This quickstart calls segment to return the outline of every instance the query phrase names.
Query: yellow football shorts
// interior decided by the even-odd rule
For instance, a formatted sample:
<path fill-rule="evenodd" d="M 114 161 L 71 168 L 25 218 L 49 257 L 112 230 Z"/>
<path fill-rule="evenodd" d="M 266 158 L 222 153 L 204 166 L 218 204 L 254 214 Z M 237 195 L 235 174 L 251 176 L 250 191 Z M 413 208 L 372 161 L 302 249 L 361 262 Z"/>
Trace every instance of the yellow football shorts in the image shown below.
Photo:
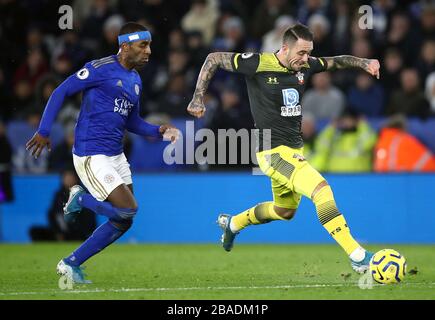
<path fill-rule="evenodd" d="M 258 163 L 260 168 L 264 174 L 271 178 L 272 191 L 275 205 L 279 207 L 290 209 L 297 209 L 301 200 L 302 195 L 311 198 L 312 193 L 319 184 L 325 180 L 321 174 L 309 164 L 303 156 L 303 148 L 295 149 L 282 145 L 272 149 L 256 153 Z"/>

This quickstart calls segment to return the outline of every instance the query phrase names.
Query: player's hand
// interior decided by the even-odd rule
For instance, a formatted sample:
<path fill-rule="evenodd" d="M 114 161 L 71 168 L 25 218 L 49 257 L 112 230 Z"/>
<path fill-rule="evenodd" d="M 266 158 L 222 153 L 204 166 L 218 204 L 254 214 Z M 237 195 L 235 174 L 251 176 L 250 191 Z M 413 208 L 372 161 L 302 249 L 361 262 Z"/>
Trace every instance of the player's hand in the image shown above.
<path fill-rule="evenodd" d="M 39 157 L 42 151 L 45 147 L 47 148 L 50 153 L 51 149 L 51 143 L 49 138 L 41 135 L 37 132 L 33 135 L 33 136 L 26 144 L 26 150 L 30 150 L 35 159 Z"/>
<path fill-rule="evenodd" d="M 194 98 L 189 104 L 187 108 L 187 111 L 192 115 L 198 118 L 201 118 L 204 114 L 206 110 L 206 108 L 205 106 L 202 98 Z"/>
<path fill-rule="evenodd" d="M 159 131 L 162 134 L 164 142 L 165 141 L 171 141 L 171 143 L 175 143 L 178 140 L 180 136 L 180 131 L 175 127 L 169 124 L 165 124 L 160 126 Z"/>
<path fill-rule="evenodd" d="M 377 79 L 381 78 L 380 77 L 380 64 L 378 60 L 376 59 L 370 59 L 368 64 L 365 70 L 366 71 L 373 76 L 376 76 Z"/>

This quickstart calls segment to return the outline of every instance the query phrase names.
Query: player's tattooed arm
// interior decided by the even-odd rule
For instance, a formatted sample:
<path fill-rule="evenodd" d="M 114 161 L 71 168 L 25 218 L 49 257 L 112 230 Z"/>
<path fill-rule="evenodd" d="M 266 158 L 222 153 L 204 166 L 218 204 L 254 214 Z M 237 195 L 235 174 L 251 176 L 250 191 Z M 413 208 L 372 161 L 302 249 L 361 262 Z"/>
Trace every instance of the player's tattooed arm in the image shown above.
<path fill-rule="evenodd" d="M 379 79 L 380 74 L 379 71 L 380 65 L 378 59 L 371 59 L 361 58 L 349 55 L 340 55 L 342 56 L 325 57 L 326 63 L 327 61 L 328 66 L 327 70 L 332 70 L 348 68 L 360 68 L 374 76 L 375 76 Z"/>
<path fill-rule="evenodd" d="M 223 52 L 215 52 L 208 55 L 202 67 L 197 80 L 196 87 L 192 100 L 189 104 L 187 109 L 189 113 L 198 118 L 203 116 L 206 110 L 203 100 L 210 81 L 219 67 L 227 71 L 234 71 L 231 60 L 233 53 Z"/>

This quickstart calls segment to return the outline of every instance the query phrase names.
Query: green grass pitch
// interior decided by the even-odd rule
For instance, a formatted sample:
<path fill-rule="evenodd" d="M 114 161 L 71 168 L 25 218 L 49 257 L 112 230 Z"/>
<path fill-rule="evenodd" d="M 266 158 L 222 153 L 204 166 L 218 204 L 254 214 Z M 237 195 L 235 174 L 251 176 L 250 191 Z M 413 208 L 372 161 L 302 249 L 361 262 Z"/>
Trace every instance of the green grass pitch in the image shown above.
<path fill-rule="evenodd" d="M 60 258 L 70 253 L 78 244 L 58 244 L 0 245 L 0 299 L 151 299 L 262 299 L 266 300 L 286 299 L 435 299 L 435 245 L 372 245 L 367 248 L 376 251 L 383 248 L 394 248 L 406 256 L 408 264 L 408 271 L 413 270 L 417 267 L 417 272 L 408 273 L 403 283 L 396 285 L 376 285 L 369 289 L 361 289 L 358 285 L 359 275 L 352 271 L 348 259 L 337 245 L 257 245 L 237 244 L 231 253 L 227 253 L 217 244 L 184 245 L 180 244 L 115 244 L 91 259 L 85 264 L 87 273 L 93 284 L 76 286 L 71 290 L 63 290 L 59 289 L 55 267 Z"/>

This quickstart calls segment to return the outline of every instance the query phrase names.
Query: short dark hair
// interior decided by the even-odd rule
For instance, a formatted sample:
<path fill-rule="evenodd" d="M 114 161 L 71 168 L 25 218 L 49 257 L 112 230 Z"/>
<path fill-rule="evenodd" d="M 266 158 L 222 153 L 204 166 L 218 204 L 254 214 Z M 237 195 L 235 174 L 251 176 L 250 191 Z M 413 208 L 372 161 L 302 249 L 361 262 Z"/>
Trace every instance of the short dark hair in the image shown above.
<path fill-rule="evenodd" d="M 308 27 L 302 24 L 298 23 L 298 24 L 288 28 L 285 32 L 283 36 L 283 42 L 285 43 L 294 42 L 298 40 L 300 38 L 309 41 L 313 41 L 313 34 Z"/>
<path fill-rule="evenodd" d="M 135 22 L 126 22 L 121 28 L 119 32 L 119 35 L 127 34 L 132 33 L 139 31 L 147 31 L 147 28 L 140 24 Z"/>

